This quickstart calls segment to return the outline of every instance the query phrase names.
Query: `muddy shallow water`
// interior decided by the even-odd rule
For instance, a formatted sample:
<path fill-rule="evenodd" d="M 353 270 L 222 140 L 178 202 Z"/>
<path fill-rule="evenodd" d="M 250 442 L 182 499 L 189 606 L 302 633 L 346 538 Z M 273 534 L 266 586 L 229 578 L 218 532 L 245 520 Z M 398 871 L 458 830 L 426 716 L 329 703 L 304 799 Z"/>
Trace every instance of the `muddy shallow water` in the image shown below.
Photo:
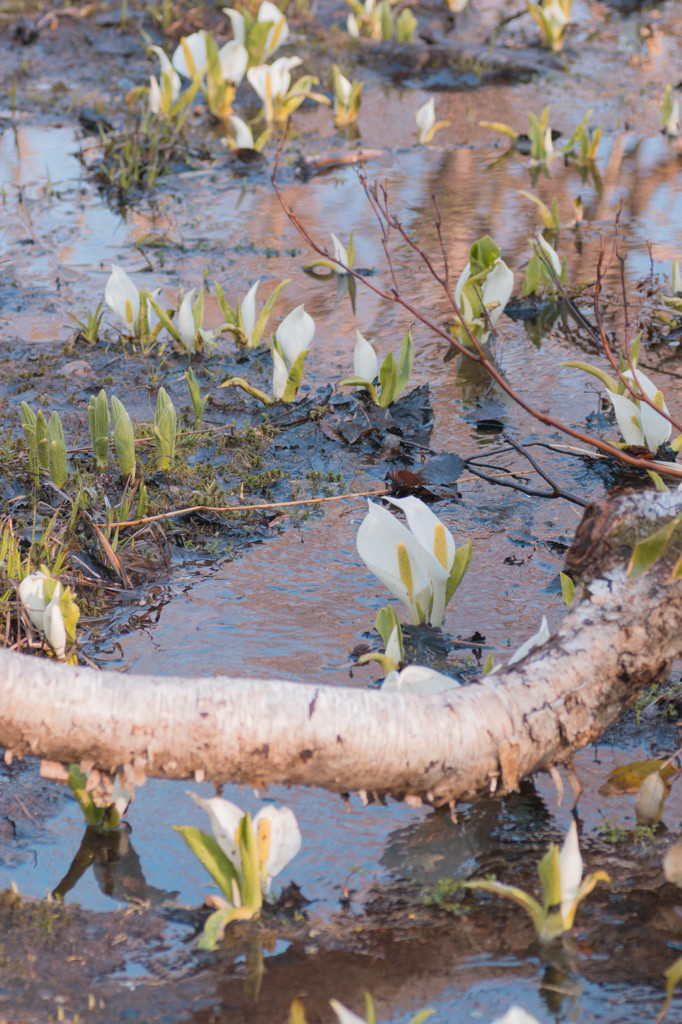
<path fill-rule="evenodd" d="M 660 860 L 682 817 L 678 786 L 665 805 L 666 833 L 611 844 L 618 826 L 634 829 L 633 797 L 606 799 L 597 792 L 611 768 L 626 761 L 677 748 L 676 724 L 657 706 L 638 720 L 634 713 L 597 748 L 580 753 L 582 845 L 588 868 L 607 867 L 614 881 L 581 907 L 575 934 L 551 953 L 537 949 L 526 917 L 491 898 L 443 908 L 438 881 L 488 872 L 534 889 L 534 864 L 571 819 L 544 776 L 517 797 L 463 809 L 456 824 L 446 815 L 395 804 L 367 807 L 322 793 L 273 791 L 268 795 L 295 808 L 304 848 L 276 882 L 277 892 L 295 881 L 307 903 L 285 902 L 261 930 L 239 925 L 218 954 L 201 954 L 192 943 L 203 917 L 196 910 L 210 888 L 171 824 L 207 824 L 181 785 L 149 781 L 128 812 L 129 829 L 106 843 L 84 834 L 80 811 L 63 789 L 39 781 L 35 764 L 1 769 L 0 883 L 35 901 L 60 885 L 83 840 L 83 874 L 65 894 L 65 910 L 1 910 L 9 938 L 0 941 L 0 1016 L 14 1022 L 50 1019 L 175 1021 L 284 1021 L 292 998 L 303 994 L 311 1021 L 333 1019 L 326 1001 L 335 996 L 360 1013 L 364 988 L 374 993 L 379 1020 L 399 1024 L 425 1004 L 435 1007 L 438 1021 L 488 1021 L 518 1002 L 544 1021 L 644 1021 L 661 1009 L 663 970 L 678 956 L 682 926 L 676 890 L 664 884 Z M 179 405 L 187 404 L 183 358 L 121 355 L 112 316 L 98 345 L 65 347 L 74 334 L 69 319 L 97 306 L 113 261 L 172 303 L 183 289 L 218 280 L 233 301 L 260 276 L 262 293 L 289 276 L 275 318 L 302 301 L 318 324 L 304 379 L 304 396 L 321 402 L 328 384 L 350 373 L 356 325 L 384 352 L 397 346 L 410 321 L 395 306 L 360 287 L 354 312 L 333 281 L 312 281 L 300 268 L 312 256 L 282 211 L 269 182 L 273 144 L 264 169 L 234 170 L 203 114 L 192 119 L 192 137 L 205 136 L 213 159 L 175 170 L 123 208 L 99 192 L 90 175 L 99 145 L 78 126 L 77 110 L 103 102 L 106 115 L 121 122 L 124 94 L 150 74 L 137 28 L 163 42 L 148 9 L 133 4 L 131 28 L 118 34 L 119 11 L 101 4 L 90 17 L 54 17 L 28 47 L 14 41 L 15 12 L 8 9 L 2 23 L 0 141 L 0 398 L 4 429 L 18 431 L 20 401 L 58 408 L 83 440 L 86 396 L 125 379 L 126 401 L 142 420 L 162 382 Z M 549 205 L 557 197 L 562 223 L 559 247 L 572 287 L 592 284 L 602 236 L 611 237 L 619 210 L 627 294 L 636 307 L 650 268 L 663 281 L 673 258 L 681 259 L 682 197 L 678 157 L 657 129 L 664 86 L 679 79 L 682 27 L 673 0 L 623 16 L 604 4 L 574 2 L 574 23 L 564 55 L 550 59 L 535 46 L 536 33 L 527 16 L 511 19 L 495 45 L 509 55 L 537 54 L 538 76 L 511 73 L 453 89 L 454 69 L 397 72 L 389 59 L 363 56 L 354 72 L 367 80 L 359 121 L 362 144 L 383 151 L 367 166 L 370 177 L 386 181 L 394 209 L 428 252 L 437 245 L 431 197 L 436 195 L 451 272 L 459 274 L 475 237 L 493 234 L 520 287 L 537 216 L 518 190 L 534 187 L 526 162 L 477 121 L 500 120 L 525 129 L 528 111 L 552 103 L 551 123 L 568 136 L 587 110 L 605 127 L 595 173 L 586 176 L 557 158 L 533 189 Z M 360 498 L 265 518 L 231 551 L 174 547 L 170 563 L 136 585 L 84 633 L 87 655 L 120 671 L 265 676 L 363 686 L 378 678 L 376 668 L 356 668 L 350 653 L 360 641 L 373 643 L 372 624 L 387 595 L 360 566 L 354 542 L 366 501 Z M 556 625 L 564 612 L 557 576 L 581 511 L 566 501 L 543 501 L 484 483 L 463 471 L 456 497 L 433 506 L 458 539 L 472 538 L 475 560 L 443 623 L 446 645 L 409 633 L 417 651 L 454 671 L 472 667 L 471 635 L 500 660 L 535 630 L 543 613 Z M 294 115 L 279 177 L 288 201 L 323 244 L 354 229 L 358 266 L 372 268 L 381 287 L 388 281 L 380 241 L 353 168 L 339 168 L 301 182 L 293 170 L 298 156 L 353 150 L 354 143 L 333 129 L 329 110 L 306 105 Z M 547 438 L 540 427 L 468 367 L 444 359 L 444 345 L 416 325 L 413 385 L 429 384 L 434 418 L 429 450 L 469 456 L 494 452 L 502 438 L 475 429 L 478 418 L 499 418 L 517 439 Z M 524 398 L 580 427 L 614 437 L 595 388 L 558 361 L 593 356 L 573 328 L 536 331 L 504 316 L 494 344 L 498 364 Z M 367 445 L 335 451 L 305 428 L 272 442 L 285 476 L 275 487 L 277 501 L 312 492 L 312 475 L 335 471 L 340 493 L 380 488 L 391 462 Z M 250 398 L 214 387 L 231 372 L 267 375 L 267 359 L 234 364 L 234 342 L 226 336 L 196 369 L 202 387 L 215 395 L 206 421 L 262 424 Z M 447 303 L 405 243 L 394 248 L 395 273 L 437 322 L 447 317 Z M 585 499 L 598 498 L 613 479 L 592 463 L 545 452 L 540 456 L 567 488 Z M 671 409 L 682 399 L 675 345 L 649 344 L 641 362 L 662 383 Z M 499 5 L 488 2 L 457 21 L 463 43 L 482 45 L 496 22 Z M 426 149 L 415 144 L 414 110 L 433 93 L 438 117 L 451 122 Z M 330 56 L 301 20 L 296 48 L 312 47 L 317 73 L 327 74 Z M 606 298 L 608 323 L 623 324 L 617 276 L 610 274 Z M 223 795 L 255 811 L 263 796 L 225 786 Z M 570 230 L 575 197 L 581 196 L 585 220 Z M 220 320 L 211 291 L 205 300 L 209 327 Z M 273 490 L 253 485 L 244 501 L 263 501 Z M 6 499 L 22 490 L 8 472 Z M 321 22 L 342 17 L 321 4 Z M 204 16 L 183 9 L 191 28 Z M 667 1019 L 682 1019 L 675 1003 Z"/>

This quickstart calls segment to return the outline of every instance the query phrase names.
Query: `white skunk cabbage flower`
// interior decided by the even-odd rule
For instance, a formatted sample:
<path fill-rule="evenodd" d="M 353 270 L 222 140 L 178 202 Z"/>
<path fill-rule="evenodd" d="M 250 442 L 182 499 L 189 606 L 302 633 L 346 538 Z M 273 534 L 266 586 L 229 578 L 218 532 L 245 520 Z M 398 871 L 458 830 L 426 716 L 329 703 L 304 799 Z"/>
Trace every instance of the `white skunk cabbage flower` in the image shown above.
<path fill-rule="evenodd" d="M 540 232 L 535 239 L 547 260 L 550 264 L 557 279 L 561 279 L 563 269 L 561 261 L 555 249 L 546 240 Z"/>
<path fill-rule="evenodd" d="M 197 73 L 206 67 L 207 60 L 206 33 L 202 30 L 183 38 L 174 52 L 171 63 L 174 68 L 181 76 L 190 80 L 194 79 Z"/>
<path fill-rule="evenodd" d="M 178 312 L 177 321 L 177 327 L 183 347 L 190 353 L 196 353 L 196 330 L 193 311 L 193 306 L 196 289 L 192 289 L 184 295 Z"/>
<path fill-rule="evenodd" d="M 502 258 L 496 260 L 493 267 L 479 287 L 483 305 L 486 311 L 486 317 L 473 317 L 469 303 L 462 293 L 471 273 L 471 264 L 467 263 L 462 272 L 455 288 L 455 301 L 460 308 L 466 321 L 473 326 L 483 328 L 490 326 L 495 327 L 503 313 L 512 293 L 514 286 L 514 275 Z M 481 344 L 485 344 L 490 331 L 485 331 L 480 340 Z"/>
<path fill-rule="evenodd" d="M 407 527 L 380 505 L 368 501 L 368 512 L 358 531 L 357 540 L 358 553 L 367 567 L 408 610 L 412 624 L 429 622 L 432 626 L 441 627 L 446 606 L 466 571 L 471 555 L 471 543 L 462 547 L 458 558 L 454 539 L 435 514 L 418 498 L 411 496 L 406 498 L 390 498 L 386 499 L 403 511 L 407 519 Z"/>
<path fill-rule="evenodd" d="M 170 103 L 174 104 L 180 94 L 181 82 L 180 77 L 166 54 L 160 46 L 151 46 L 152 51 L 158 56 L 160 63 L 161 86 L 154 75 L 150 75 L 149 106 L 151 112 L 157 115 L 163 112 L 169 113 L 163 110 L 163 85 L 166 78 L 170 83 Z"/>
<path fill-rule="evenodd" d="M 354 375 L 370 382 L 373 382 L 379 374 L 378 358 L 375 349 L 365 337 L 356 328 L 356 342 L 354 350 Z"/>
<path fill-rule="evenodd" d="M 277 344 L 272 348 L 273 364 L 273 397 L 278 400 L 284 397 L 290 372 L 299 357 L 307 352 L 313 339 L 315 331 L 315 323 L 312 317 L 305 312 L 303 303 L 291 311 L 278 327 L 275 337 Z"/>
<path fill-rule="evenodd" d="M 444 692 L 458 687 L 462 684 L 456 679 L 424 666 L 414 665 L 409 665 L 399 672 L 394 670 L 387 675 L 381 686 L 382 691 L 405 693 L 420 695 L 428 695 Z M 387 646 L 386 654 L 390 653 Z"/>
<path fill-rule="evenodd" d="M 291 87 L 291 70 L 304 62 L 299 56 L 277 58 L 271 65 L 262 64 L 251 67 L 246 73 L 247 79 L 257 94 L 262 104 L 266 120 L 269 124 L 274 118 L 277 100 L 286 97 Z"/>
<path fill-rule="evenodd" d="M 59 659 L 65 656 L 66 632 L 62 613 L 58 602 L 62 593 L 62 587 L 58 580 L 55 584 L 51 600 L 47 603 L 45 593 L 45 584 L 48 578 L 41 572 L 36 572 L 25 577 L 19 585 L 19 595 L 33 626 L 42 632 Z"/>
<path fill-rule="evenodd" d="M 253 818 L 252 825 L 258 853 L 262 891 L 265 895 L 270 889 L 272 878 L 279 874 L 301 849 L 301 836 L 293 810 L 287 807 L 277 808 L 272 805 L 265 805 Z M 241 858 L 238 840 L 238 832 L 241 820 L 245 817 L 245 812 L 231 802 L 219 797 L 205 799 L 192 792 L 187 793 L 196 804 L 208 813 L 215 839 L 239 873 L 242 869 Z"/>
<path fill-rule="evenodd" d="M 243 119 L 234 114 L 230 116 L 230 122 L 234 131 L 235 139 L 235 145 L 237 149 L 254 149 L 255 145 L 252 131 L 249 125 Z"/>
<path fill-rule="evenodd" d="M 418 109 L 415 114 L 415 119 L 417 127 L 419 144 L 423 145 L 427 145 L 432 141 L 433 137 L 438 130 L 449 125 L 450 121 L 436 121 L 435 110 L 435 99 L 432 97 Z"/>
<path fill-rule="evenodd" d="M 126 326 L 132 336 L 137 337 L 139 333 L 140 291 L 125 271 L 117 265 L 112 265 L 112 271 L 106 283 L 104 297 L 106 303 Z M 146 307 L 148 327 L 151 331 L 158 322 L 158 318 L 148 302 Z M 151 293 L 154 297 L 159 294 L 160 289 L 156 289 Z"/>
<path fill-rule="evenodd" d="M 347 274 L 347 269 L 349 266 L 349 259 L 347 250 L 334 233 L 332 233 L 331 236 L 333 244 L 334 254 L 334 259 L 343 265 L 340 267 L 336 266 L 335 270 L 336 274 L 340 276 Z"/>
<path fill-rule="evenodd" d="M 290 33 L 287 20 L 282 11 L 270 0 L 263 0 L 260 6 L 256 20 L 260 22 L 271 22 L 272 24 L 267 36 L 262 58 L 267 59 L 274 51 L 286 41 Z M 223 8 L 223 12 L 227 15 L 231 23 L 234 40 L 246 46 L 246 24 L 244 16 L 241 12 L 231 8 Z"/>
<path fill-rule="evenodd" d="M 657 409 L 667 414 L 668 410 L 661 390 L 638 368 L 635 373 L 627 369 L 623 375 L 635 392 L 646 395 L 655 405 L 655 409 L 644 402 L 606 390 L 612 403 L 620 432 L 626 445 L 645 446 L 653 455 L 670 437 L 673 428 L 670 423 Z"/>

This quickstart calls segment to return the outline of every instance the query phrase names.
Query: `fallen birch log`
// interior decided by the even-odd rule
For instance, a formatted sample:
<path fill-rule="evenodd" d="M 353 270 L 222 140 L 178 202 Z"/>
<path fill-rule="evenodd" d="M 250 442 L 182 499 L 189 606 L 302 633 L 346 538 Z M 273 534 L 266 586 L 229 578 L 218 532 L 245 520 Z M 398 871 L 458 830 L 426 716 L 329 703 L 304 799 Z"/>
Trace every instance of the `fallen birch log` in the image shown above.
<path fill-rule="evenodd" d="M 128 777 L 201 778 L 263 787 L 277 783 L 317 786 L 338 792 L 363 791 L 381 796 L 418 797 L 435 805 L 471 800 L 484 793 L 513 791 L 523 777 L 570 760 L 575 750 L 597 738 L 653 682 L 666 673 L 673 658 L 682 652 L 682 584 L 669 578 L 682 550 L 682 539 L 675 534 L 659 561 L 636 579 L 627 579 L 627 565 L 635 543 L 682 514 L 682 494 L 639 492 L 589 507 L 578 529 L 567 563 L 576 580 L 575 604 L 559 629 L 541 649 L 510 670 L 430 697 L 270 680 L 130 676 L 70 666 L 0 651 L 0 745 L 19 756 L 31 755 L 59 762 L 79 762 Z"/>

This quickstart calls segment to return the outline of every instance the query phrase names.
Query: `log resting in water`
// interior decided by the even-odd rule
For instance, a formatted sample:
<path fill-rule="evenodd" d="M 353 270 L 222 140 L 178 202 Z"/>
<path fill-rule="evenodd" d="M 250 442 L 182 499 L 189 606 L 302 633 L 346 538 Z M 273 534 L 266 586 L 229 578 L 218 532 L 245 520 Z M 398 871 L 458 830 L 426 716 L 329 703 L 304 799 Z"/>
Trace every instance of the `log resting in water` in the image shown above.
<path fill-rule="evenodd" d="M 435 805 L 470 800 L 491 791 L 512 792 L 524 776 L 569 761 L 574 751 L 597 738 L 649 685 L 667 672 L 673 658 L 682 652 L 682 582 L 670 582 L 671 569 L 682 553 L 682 527 L 676 532 L 660 561 L 634 581 L 625 574 L 634 543 L 682 513 L 682 494 L 640 492 L 613 498 L 587 509 L 566 562 L 576 581 L 575 603 L 558 630 L 542 648 L 511 669 L 443 694 L 424 697 L 353 688 L 222 677 L 196 679 L 129 675 L 67 666 L 6 651 L 0 651 L 0 745 L 20 756 L 32 755 L 60 762 L 84 762 L 106 771 L 169 778 L 202 778 L 262 787 L 277 783 L 316 786 L 339 792 L 363 791 L 380 796 L 419 797 Z"/>

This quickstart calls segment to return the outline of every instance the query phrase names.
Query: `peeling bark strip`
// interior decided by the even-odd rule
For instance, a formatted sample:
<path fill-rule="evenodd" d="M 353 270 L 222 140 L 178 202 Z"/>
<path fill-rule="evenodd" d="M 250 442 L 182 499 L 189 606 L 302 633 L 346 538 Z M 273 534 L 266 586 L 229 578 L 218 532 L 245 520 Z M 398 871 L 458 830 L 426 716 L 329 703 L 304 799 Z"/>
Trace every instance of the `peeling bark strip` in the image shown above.
<path fill-rule="evenodd" d="M 574 750 L 597 738 L 682 651 L 682 583 L 669 583 L 670 571 L 682 549 L 681 527 L 657 565 L 633 582 L 626 579 L 626 565 L 634 542 L 662 527 L 682 510 L 682 494 L 631 493 L 587 510 L 567 562 L 580 577 L 573 608 L 549 643 L 514 669 L 440 695 L 425 697 L 269 680 L 123 676 L 0 651 L 0 744 L 20 755 L 33 755 L 57 762 L 82 761 L 109 773 L 123 769 L 127 775 L 187 779 L 197 775 L 220 782 L 242 782 L 258 787 L 278 783 L 318 786 L 337 792 L 354 791 L 421 798 L 435 804 L 472 799 L 493 789 L 500 793 L 512 791 L 523 776 L 571 759 Z"/>

